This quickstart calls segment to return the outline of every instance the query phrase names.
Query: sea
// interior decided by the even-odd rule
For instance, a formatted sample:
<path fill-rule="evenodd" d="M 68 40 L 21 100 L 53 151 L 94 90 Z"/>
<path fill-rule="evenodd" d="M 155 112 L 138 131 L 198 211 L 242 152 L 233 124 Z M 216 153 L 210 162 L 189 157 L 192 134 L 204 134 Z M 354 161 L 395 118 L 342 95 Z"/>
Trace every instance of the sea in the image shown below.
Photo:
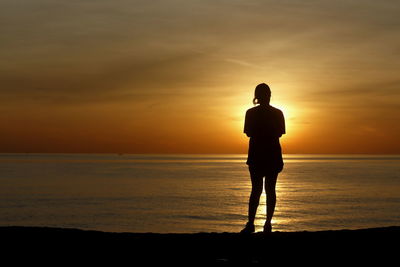
<path fill-rule="evenodd" d="M 27 154 L 0 154 L 0 226 L 37 226 L 71 228 L 112 232 L 161 233 L 238 232 L 243 228 L 247 220 L 248 202 L 251 186 L 245 154 L 179 155 L 97 154 Z M 274 231 L 288 232 L 370 228 L 400 225 L 400 155 L 315 155 L 285 154 L 284 159 L 284 169 L 279 175 L 277 183 L 277 205 L 272 223 Z M 266 217 L 265 191 L 262 193 L 256 220 L 256 231 L 261 231 Z"/>

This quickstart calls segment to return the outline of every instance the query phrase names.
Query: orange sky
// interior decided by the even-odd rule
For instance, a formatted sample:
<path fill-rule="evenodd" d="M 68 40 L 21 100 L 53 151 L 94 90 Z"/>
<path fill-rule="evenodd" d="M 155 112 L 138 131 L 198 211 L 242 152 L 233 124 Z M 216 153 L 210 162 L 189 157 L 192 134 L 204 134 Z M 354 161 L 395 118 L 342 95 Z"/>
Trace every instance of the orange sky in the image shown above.
<path fill-rule="evenodd" d="M 2 13 L 0 52 L 0 152 L 91 152 L 124 153 L 247 153 L 247 139 L 242 132 L 245 111 L 252 106 L 254 87 L 261 82 L 269 83 L 272 91 L 271 104 L 282 109 L 286 117 L 287 133 L 282 139 L 283 153 L 400 153 L 400 16 L 400 3 L 396 1 L 284 1 L 206 1 L 137 1 L 117 0 L 79 1 L 23 0 L 19 1 L 5 0 L 0 2 Z"/>

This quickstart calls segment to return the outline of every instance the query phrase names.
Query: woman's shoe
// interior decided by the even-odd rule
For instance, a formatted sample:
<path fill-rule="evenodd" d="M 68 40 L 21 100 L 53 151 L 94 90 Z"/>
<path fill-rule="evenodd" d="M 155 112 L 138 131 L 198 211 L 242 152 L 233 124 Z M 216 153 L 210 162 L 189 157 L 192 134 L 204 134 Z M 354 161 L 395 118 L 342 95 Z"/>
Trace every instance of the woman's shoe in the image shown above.
<path fill-rule="evenodd" d="M 245 228 L 241 230 L 240 234 L 250 234 L 255 232 L 255 227 L 253 223 L 250 223 L 248 222 L 245 227 Z"/>
<path fill-rule="evenodd" d="M 271 233 L 272 231 L 272 226 L 270 222 L 268 223 L 267 221 L 264 226 L 264 228 L 263 232 L 266 233 Z"/>

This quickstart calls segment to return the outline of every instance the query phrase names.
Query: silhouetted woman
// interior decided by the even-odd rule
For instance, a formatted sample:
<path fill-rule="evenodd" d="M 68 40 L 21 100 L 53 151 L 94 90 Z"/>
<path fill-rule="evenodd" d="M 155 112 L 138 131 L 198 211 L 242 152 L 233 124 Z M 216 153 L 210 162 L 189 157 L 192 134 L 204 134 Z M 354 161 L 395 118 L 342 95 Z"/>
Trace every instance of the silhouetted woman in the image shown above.
<path fill-rule="evenodd" d="M 247 164 L 249 168 L 252 186 L 249 202 L 248 217 L 248 221 L 241 233 L 251 233 L 255 231 L 254 221 L 259 203 L 259 200 L 263 190 L 263 181 L 265 176 L 265 184 L 267 211 L 267 216 L 264 228 L 264 232 L 272 232 L 271 221 L 274 213 L 276 201 L 276 195 L 275 188 L 278 175 L 283 169 L 283 164 L 281 148 L 279 139 L 285 132 L 285 123 L 282 111 L 270 105 L 271 90 L 267 84 L 263 83 L 256 86 L 253 102 L 256 106 L 247 110 L 245 119 L 244 132 L 250 138 L 249 145 Z"/>

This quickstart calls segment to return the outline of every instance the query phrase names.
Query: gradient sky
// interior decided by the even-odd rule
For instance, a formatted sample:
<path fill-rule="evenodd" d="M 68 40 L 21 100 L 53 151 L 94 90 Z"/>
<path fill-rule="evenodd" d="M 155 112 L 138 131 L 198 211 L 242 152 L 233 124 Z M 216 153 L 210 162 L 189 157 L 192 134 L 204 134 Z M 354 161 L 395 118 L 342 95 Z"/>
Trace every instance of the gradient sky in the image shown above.
<path fill-rule="evenodd" d="M 128 153 L 246 153 L 248 142 L 243 132 L 245 110 L 251 108 L 254 89 L 259 82 L 269 83 L 272 91 L 272 105 L 282 109 L 286 117 L 287 135 L 281 139 L 284 153 L 400 153 L 400 1 L 352 0 L 325 1 L 179 0 L 172 1 L 84 0 L 57 1 L 53 0 L 0 0 L 0 152 L 105 152 Z"/>

